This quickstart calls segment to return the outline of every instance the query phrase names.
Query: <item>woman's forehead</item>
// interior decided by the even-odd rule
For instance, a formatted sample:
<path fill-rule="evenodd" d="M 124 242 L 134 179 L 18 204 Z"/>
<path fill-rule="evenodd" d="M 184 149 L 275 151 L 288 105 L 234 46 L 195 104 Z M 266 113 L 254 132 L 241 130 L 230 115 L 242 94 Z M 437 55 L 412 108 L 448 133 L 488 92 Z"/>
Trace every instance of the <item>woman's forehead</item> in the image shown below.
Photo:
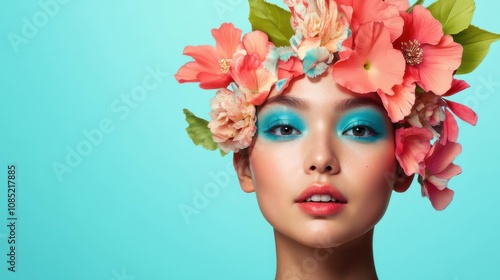
<path fill-rule="evenodd" d="M 259 109 L 274 106 L 284 106 L 304 110 L 313 110 L 317 108 L 325 106 L 329 108 L 333 108 L 336 111 L 345 111 L 357 107 L 366 106 L 375 107 L 384 110 L 381 100 L 377 93 L 367 93 L 365 94 L 355 93 L 337 84 L 331 75 L 322 75 L 321 77 L 313 78 L 303 77 L 294 81 L 282 94 L 278 95 L 270 96 L 266 101 Z"/>

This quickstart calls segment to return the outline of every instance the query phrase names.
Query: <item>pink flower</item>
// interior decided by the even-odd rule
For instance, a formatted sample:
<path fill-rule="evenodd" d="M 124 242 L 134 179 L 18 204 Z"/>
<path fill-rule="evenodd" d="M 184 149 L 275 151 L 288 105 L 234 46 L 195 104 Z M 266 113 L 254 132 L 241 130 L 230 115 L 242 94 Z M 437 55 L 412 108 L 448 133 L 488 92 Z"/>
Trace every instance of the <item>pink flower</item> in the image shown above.
<path fill-rule="evenodd" d="M 444 145 L 437 141 L 432 147 L 421 166 L 420 174 L 422 177 L 423 182 L 422 187 L 422 195 L 429 198 L 433 207 L 437 210 L 442 210 L 448 206 L 452 199 L 454 192 L 447 188 L 448 181 L 454 176 L 460 174 L 462 170 L 459 166 L 452 163 L 456 156 L 461 153 L 461 145 L 453 142 L 449 142 Z"/>
<path fill-rule="evenodd" d="M 354 40 L 356 39 L 356 35 L 360 27 L 370 22 L 376 22 L 381 23 L 388 29 L 390 36 L 392 42 L 401 35 L 404 22 L 399 14 L 398 7 L 387 1 L 373 0 L 337 0 L 338 5 L 340 6 L 347 16 L 349 21 Z M 392 2 L 402 2 L 399 0 L 389 1 Z"/>
<path fill-rule="evenodd" d="M 195 60 L 187 63 L 179 69 L 179 70 L 174 76 L 179 83 L 192 82 L 200 82 L 200 87 L 204 89 L 215 89 L 227 87 L 233 80 L 229 73 L 229 69 L 232 58 L 240 42 L 241 30 L 236 28 L 230 23 L 223 23 L 219 29 L 212 29 L 212 34 L 216 42 L 216 47 L 207 45 L 197 46 L 189 46 L 185 47 L 183 54 L 190 56 Z"/>
<path fill-rule="evenodd" d="M 253 31 L 253 32 L 246 34 L 243 38 L 242 44 L 238 47 L 238 51 L 234 56 L 231 65 L 230 72 L 235 81 L 245 95 L 248 101 L 254 105 L 261 105 L 266 99 L 272 87 L 277 80 L 277 78 L 268 70 L 263 65 L 263 64 L 269 51 L 273 44 L 269 42 L 266 34 L 260 31 Z"/>
<path fill-rule="evenodd" d="M 454 71 L 460 66 L 463 47 L 459 44 L 454 42 L 450 35 L 444 35 L 441 23 L 433 17 L 429 11 L 420 5 L 413 7 L 412 13 L 400 12 L 405 22 L 402 36 L 394 42 L 394 46 L 404 54 L 408 74 L 414 78 L 419 86 L 426 91 L 431 91 L 438 95 L 443 95 L 450 88 Z"/>
<path fill-rule="evenodd" d="M 447 109 L 445 109 L 445 119 L 443 123 L 440 139 L 441 144 L 445 144 L 448 142 L 456 142 L 458 137 L 458 125 L 455 118 L 451 112 L 452 112 L 461 119 L 467 122 L 472 125 L 476 125 L 478 118 L 477 114 L 473 110 L 466 106 L 443 98 Z M 465 89 L 469 87 L 469 86 L 465 81 L 461 80 L 453 79 L 451 88 L 442 96 L 450 96 Z"/>
<path fill-rule="evenodd" d="M 409 128 L 402 128 L 396 129 L 395 137 L 396 145 L 395 155 L 400 165 L 403 169 L 406 175 L 409 176 L 420 171 L 420 164 L 424 159 L 430 149 L 430 142 L 434 135 L 428 130 L 424 128 L 412 127 Z"/>
<path fill-rule="evenodd" d="M 410 114 L 406 119 L 412 126 L 425 128 L 429 130 L 433 133 L 435 137 L 439 137 L 439 133 L 433 127 L 439 126 L 445 118 L 445 113 L 443 108 L 446 104 L 441 97 L 436 95 L 431 92 L 417 92 L 416 95 L 415 105 L 414 105 Z"/>
<path fill-rule="evenodd" d="M 478 118 L 477 114 L 473 110 L 466 106 L 449 100 L 444 99 L 448 108 L 458 117 L 462 120 L 472 125 L 476 125 Z M 451 88 L 442 96 L 451 96 L 470 87 L 465 81 L 461 80 L 453 79 Z"/>
<path fill-rule="evenodd" d="M 344 14 L 339 12 L 338 7 L 335 1 L 315 0 L 305 0 L 301 1 L 285 1 L 292 13 L 292 26 L 296 32 L 297 45 L 296 52 L 301 60 L 306 56 L 306 52 L 314 48 L 325 47 L 332 53 L 340 51 L 342 43 L 349 35 L 348 22 Z"/>
<path fill-rule="evenodd" d="M 403 80 L 405 65 L 404 58 L 400 51 L 394 49 L 390 39 L 390 34 L 386 27 L 380 23 L 370 22 L 360 27 L 355 39 L 355 48 L 347 58 L 336 63 L 333 67 L 333 76 L 337 83 L 357 93 L 364 93 L 375 92 L 380 90 L 391 95 L 394 93 L 392 89 L 396 84 L 402 84 Z"/>
<path fill-rule="evenodd" d="M 290 57 L 287 61 L 279 60 L 277 67 L 277 72 L 278 80 L 276 84 L 276 89 L 280 95 L 287 87 L 292 79 L 304 74 L 302 62 L 296 57 Z"/>
<path fill-rule="evenodd" d="M 405 80 L 404 84 L 393 86 L 392 91 L 395 93 L 392 95 L 387 94 L 379 90 L 378 93 L 387 112 L 392 122 L 396 123 L 402 120 L 411 113 L 413 106 L 415 102 L 415 84 L 411 81 Z"/>
<path fill-rule="evenodd" d="M 414 126 L 426 128 L 433 132 L 435 137 L 439 137 L 440 142 L 444 145 L 447 142 L 456 142 L 458 135 L 458 125 L 452 112 L 461 119 L 473 125 L 475 125 L 477 121 L 477 117 L 476 113 L 466 106 L 452 101 L 447 100 L 431 92 L 418 92 L 416 95 L 416 101 L 409 116 L 406 118 L 407 122 Z M 450 96 L 469 87 L 469 85 L 463 81 L 454 79 L 451 87 L 444 96 Z M 438 131 L 434 130 L 438 127 Z"/>
<path fill-rule="evenodd" d="M 208 125 L 212 133 L 212 138 L 218 145 L 220 149 L 226 152 L 232 151 L 237 152 L 241 149 L 247 148 L 251 143 L 256 130 L 255 121 L 255 107 L 247 101 L 244 95 L 237 87 L 234 92 L 224 88 L 218 90 L 215 96 L 210 103 L 212 111 L 210 112 L 211 120 Z"/>
<path fill-rule="evenodd" d="M 399 11 L 405 11 L 409 9 L 410 5 L 409 1 L 407 0 L 385 0 L 385 2 L 393 5 L 397 7 Z"/>
<path fill-rule="evenodd" d="M 303 74 L 303 69 L 302 62 L 296 57 L 290 57 L 286 62 L 282 60 L 281 59 L 278 63 L 278 79 L 288 78 L 292 78 L 297 77 Z"/>

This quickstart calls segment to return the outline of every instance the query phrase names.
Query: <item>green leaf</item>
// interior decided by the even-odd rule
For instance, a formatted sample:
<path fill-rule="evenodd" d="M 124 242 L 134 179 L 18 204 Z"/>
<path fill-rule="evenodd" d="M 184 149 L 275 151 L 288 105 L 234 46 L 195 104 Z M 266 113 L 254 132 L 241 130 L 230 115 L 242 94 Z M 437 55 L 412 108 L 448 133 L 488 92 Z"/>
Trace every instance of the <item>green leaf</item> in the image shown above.
<path fill-rule="evenodd" d="M 474 0 L 438 0 L 429 6 L 428 9 L 432 14 L 443 26 L 443 30 L 445 34 L 456 34 L 468 28 L 471 23 L 473 14 L 475 9 L 475 5 Z"/>
<path fill-rule="evenodd" d="M 472 25 L 468 28 L 457 34 L 453 35 L 454 41 L 461 44 L 463 46 L 463 50 L 462 61 L 460 66 L 457 70 L 457 74 L 464 74 L 472 72 L 481 63 L 488 53 L 491 44 L 496 41 L 500 39 L 500 34 L 497 34 L 486 31 Z"/>
<path fill-rule="evenodd" d="M 416 5 L 423 5 L 424 1 L 425 0 L 419 0 L 416 2 L 411 6 L 410 7 L 407 11 L 407 13 L 411 13 L 411 12 Z"/>
<path fill-rule="evenodd" d="M 250 10 L 249 20 L 252 26 L 252 30 L 259 30 L 267 34 L 271 42 L 272 42 L 277 46 L 289 46 L 290 44 L 289 40 L 294 34 L 294 30 L 292 29 L 290 21 L 291 13 L 276 5 L 260 0 L 249 0 Z"/>
<path fill-rule="evenodd" d="M 186 130 L 189 136 L 195 145 L 200 145 L 207 149 L 212 151 L 217 149 L 217 143 L 213 140 L 211 131 L 208 127 L 208 121 L 205 120 L 196 116 L 190 111 L 187 109 L 182 109 L 186 117 L 186 120 L 189 124 Z"/>
<path fill-rule="evenodd" d="M 226 156 L 228 153 L 224 151 L 221 149 L 220 148 L 220 153 L 222 157 Z"/>

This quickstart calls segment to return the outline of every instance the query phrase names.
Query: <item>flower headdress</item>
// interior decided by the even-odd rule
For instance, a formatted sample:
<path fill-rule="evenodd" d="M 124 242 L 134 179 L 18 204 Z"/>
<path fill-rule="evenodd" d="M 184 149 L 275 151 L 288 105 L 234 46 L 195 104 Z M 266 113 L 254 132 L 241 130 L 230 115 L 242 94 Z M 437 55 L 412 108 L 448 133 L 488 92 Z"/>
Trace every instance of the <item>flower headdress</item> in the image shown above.
<path fill-rule="evenodd" d="M 178 82 L 199 82 L 202 89 L 218 89 L 211 103 L 210 122 L 197 117 L 184 108 L 188 126 L 187 131 L 193 142 L 210 150 L 220 149 L 222 156 L 231 151 L 237 152 L 249 146 L 256 131 L 256 106 L 263 105 L 272 89 L 281 94 L 292 79 L 301 76 L 315 77 L 331 66 L 334 81 L 356 93 L 377 92 L 391 120 L 395 124 L 396 158 L 407 176 L 418 174 L 423 196 L 428 197 L 435 209 L 442 210 L 452 201 L 453 191 L 446 187 L 450 178 L 461 173 L 461 168 L 452 162 L 461 151 L 461 145 L 457 143 L 458 128 L 455 116 L 473 125 L 477 123 L 477 115 L 469 108 L 445 98 L 470 87 L 465 81 L 453 78 L 455 74 L 465 74 L 474 70 L 485 57 L 492 42 L 500 39 L 500 35 L 488 32 L 471 25 L 475 5 L 473 0 L 438 0 L 426 8 L 421 0 L 411 6 L 407 0 L 283 0 L 290 12 L 261 0 L 250 0 L 250 15 L 253 31 L 244 35 L 229 22 L 211 31 L 217 45 L 187 46 L 183 53 L 195 59 L 181 67 L 175 77 Z"/>

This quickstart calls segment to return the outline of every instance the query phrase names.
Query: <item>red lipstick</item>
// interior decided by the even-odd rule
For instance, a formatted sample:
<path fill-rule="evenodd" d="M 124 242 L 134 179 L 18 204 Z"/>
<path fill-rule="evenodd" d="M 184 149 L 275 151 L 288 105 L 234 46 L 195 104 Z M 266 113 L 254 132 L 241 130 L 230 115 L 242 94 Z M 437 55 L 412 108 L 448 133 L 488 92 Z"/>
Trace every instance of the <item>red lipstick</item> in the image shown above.
<path fill-rule="evenodd" d="M 324 216 L 333 215 L 340 212 L 344 208 L 347 203 L 347 201 L 340 191 L 337 190 L 334 186 L 326 184 L 313 184 L 303 191 L 299 197 L 295 201 L 298 205 L 301 210 L 310 215 L 317 216 Z"/>

